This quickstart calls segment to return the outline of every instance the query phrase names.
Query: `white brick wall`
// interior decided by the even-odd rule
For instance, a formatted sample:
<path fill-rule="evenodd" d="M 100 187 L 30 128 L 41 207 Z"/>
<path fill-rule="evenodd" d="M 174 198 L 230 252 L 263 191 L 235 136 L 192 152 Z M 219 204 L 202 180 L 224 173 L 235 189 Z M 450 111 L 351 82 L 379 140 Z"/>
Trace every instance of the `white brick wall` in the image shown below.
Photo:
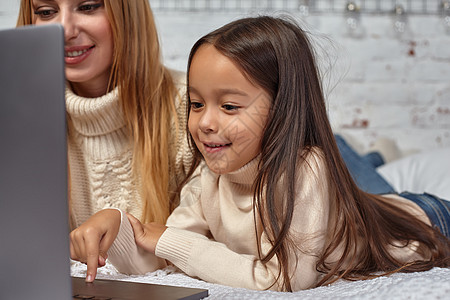
<path fill-rule="evenodd" d="M 410 33 L 399 39 L 393 36 L 392 21 L 390 16 L 370 16 L 362 15 L 362 21 L 367 33 L 363 39 L 353 39 L 340 34 L 334 29 L 332 37 L 346 49 L 351 63 L 351 68 L 348 74 L 338 85 L 329 97 L 330 117 L 335 129 L 358 137 L 366 147 L 370 146 L 379 135 L 395 138 L 403 151 L 420 150 L 450 146 L 450 36 L 445 33 L 439 16 L 409 16 Z M 331 16 L 318 16 L 321 20 L 319 30 L 327 33 L 327 23 L 335 22 Z"/>
<path fill-rule="evenodd" d="M 331 91 L 327 92 L 330 119 L 335 130 L 350 135 L 361 142 L 362 149 L 368 149 L 379 136 L 394 138 L 403 152 L 421 151 L 433 148 L 450 147 L 450 35 L 446 35 L 440 17 L 436 15 L 422 15 L 409 16 L 409 31 L 400 38 L 396 37 L 390 15 L 361 15 L 361 22 L 365 30 L 364 38 L 355 39 L 347 36 L 343 15 L 323 15 L 309 16 L 306 20 L 312 30 L 328 35 L 336 49 L 328 53 L 328 59 L 332 60 L 335 53 L 339 55 L 338 68 L 332 72 L 332 78 L 327 77 Z M 200 13 L 194 14 L 161 12 L 156 14 L 167 63 L 174 68 L 184 70 L 189 48 L 201 35 L 215 28 L 243 15 L 219 13 L 214 14 Z"/>
<path fill-rule="evenodd" d="M 391 15 L 361 15 L 361 23 L 366 34 L 361 38 L 357 39 L 347 36 L 343 15 L 337 14 L 310 15 L 306 20 L 312 31 L 324 33 L 332 38 L 334 47 L 327 54 L 330 60 L 337 54 L 339 58 L 332 76 L 326 78 L 327 95 L 330 119 L 335 130 L 350 135 L 361 142 L 362 148 L 366 149 L 380 136 L 389 137 L 397 140 L 400 147 L 404 152 L 433 148 L 450 147 L 450 35 L 445 33 L 442 20 L 438 15 L 417 15 L 409 16 L 409 32 L 399 39 L 394 33 Z M 190 46 L 203 34 L 245 14 L 217 13 L 182 13 L 156 12 L 156 18 L 161 36 L 165 61 L 171 67 L 184 70 Z M 14 27 L 18 0 L 2 0 L 0 4 L 0 28 Z"/>

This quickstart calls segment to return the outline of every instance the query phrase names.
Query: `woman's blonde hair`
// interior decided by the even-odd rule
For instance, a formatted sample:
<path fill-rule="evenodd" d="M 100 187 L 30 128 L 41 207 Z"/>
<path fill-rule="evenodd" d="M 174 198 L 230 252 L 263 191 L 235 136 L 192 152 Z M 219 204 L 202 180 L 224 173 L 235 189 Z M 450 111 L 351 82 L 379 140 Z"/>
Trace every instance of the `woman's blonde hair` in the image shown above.
<path fill-rule="evenodd" d="M 148 0 L 104 0 L 105 8 L 112 28 L 114 47 L 114 52 L 109 85 L 110 90 L 117 86 L 124 116 L 133 139 L 133 163 L 134 173 L 141 186 L 141 196 L 143 200 L 142 221 L 164 223 L 173 208 L 169 199 L 169 166 L 173 163 L 170 156 L 169 141 L 172 136 L 177 136 L 172 131 L 172 124 L 177 121 L 174 101 L 177 91 L 172 78 L 169 72 L 162 63 L 159 42 L 154 18 Z M 33 10 L 31 0 L 21 0 L 20 12 L 18 17 L 17 26 L 33 24 Z"/>

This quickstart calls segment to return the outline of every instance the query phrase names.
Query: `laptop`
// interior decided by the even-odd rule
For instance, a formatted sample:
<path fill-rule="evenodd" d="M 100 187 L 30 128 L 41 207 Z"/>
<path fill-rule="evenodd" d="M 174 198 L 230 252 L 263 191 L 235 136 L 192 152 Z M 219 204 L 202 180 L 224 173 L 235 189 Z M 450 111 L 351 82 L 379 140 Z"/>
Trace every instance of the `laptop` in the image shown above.
<path fill-rule="evenodd" d="M 65 86 L 64 67 L 64 45 L 63 30 L 60 25 L 46 25 L 44 26 L 28 26 L 0 31 L 0 299 L 30 300 L 71 299 L 198 299 L 208 296 L 208 290 L 181 287 L 108 280 L 97 280 L 89 285 L 83 278 L 70 277 L 68 208 L 66 129 L 64 90 Z"/>

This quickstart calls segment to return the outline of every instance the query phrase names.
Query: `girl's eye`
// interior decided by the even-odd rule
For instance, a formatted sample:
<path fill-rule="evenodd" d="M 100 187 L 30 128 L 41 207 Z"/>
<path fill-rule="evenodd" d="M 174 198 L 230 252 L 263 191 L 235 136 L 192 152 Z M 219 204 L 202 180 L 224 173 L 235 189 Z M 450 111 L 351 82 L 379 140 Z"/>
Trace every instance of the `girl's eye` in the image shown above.
<path fill-rule="evenodd" d="M 240 107 L 233 105 L 229 104 L 225 104 L 221 107 L 227 111 L 233 111 L 238 109 Z"/>
<path fill-rule="evenodd" d="M 199 102 L 192 102 L 191 101 L 190 106 L 192 110 L 197 110 L 202 108 L 203 106 L 203 104 Z"/>

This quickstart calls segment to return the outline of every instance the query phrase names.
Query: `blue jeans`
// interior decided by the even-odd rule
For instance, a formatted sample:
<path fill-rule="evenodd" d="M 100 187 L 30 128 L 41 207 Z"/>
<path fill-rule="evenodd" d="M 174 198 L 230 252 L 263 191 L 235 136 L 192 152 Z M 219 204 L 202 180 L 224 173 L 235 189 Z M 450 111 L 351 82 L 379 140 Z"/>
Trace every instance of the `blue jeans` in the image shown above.
<path fill-rule="evenodd" d="M 407 192 L 403 192 L 398 195 L 414 202 L 425 211 L 432 224 L 439 229 L 441 233 L 450 239 L 450 202 L 439 198 L 430 194 L 425 193 L 423 194 L 415 194 Z"/>
<path fill-rule="evenodd" d="M 340 135 L 334 135 L 341 155 L 352 177 L 360 189 L 366 192 L 374 194 L 386 194 L 395 193 L 395 191 L 391 185 L 376 171 L 376 168 L 385 162 L 379 153 L 373 152 L 363 156 L 361 156 L 352 149 Z"/>
<path fill-rule="evenodd" d="M 361 156 L 352 149 L 340 135 L 334 135 L 341 155 L 358 187 L 364 191 L 374 194 L 398 194 L 391 185 L 377 172 L 376 168 L 384 163 L 380 154 L 374 152 Z M 427 193 L 421 194 L 415 194 L 407 192 L 403 192 L 398 195 L 414 202 L 422 208 L 427 215 L 433 225 L 437 227 L 444 235 L 450 238 L 450 202 Z"/>

